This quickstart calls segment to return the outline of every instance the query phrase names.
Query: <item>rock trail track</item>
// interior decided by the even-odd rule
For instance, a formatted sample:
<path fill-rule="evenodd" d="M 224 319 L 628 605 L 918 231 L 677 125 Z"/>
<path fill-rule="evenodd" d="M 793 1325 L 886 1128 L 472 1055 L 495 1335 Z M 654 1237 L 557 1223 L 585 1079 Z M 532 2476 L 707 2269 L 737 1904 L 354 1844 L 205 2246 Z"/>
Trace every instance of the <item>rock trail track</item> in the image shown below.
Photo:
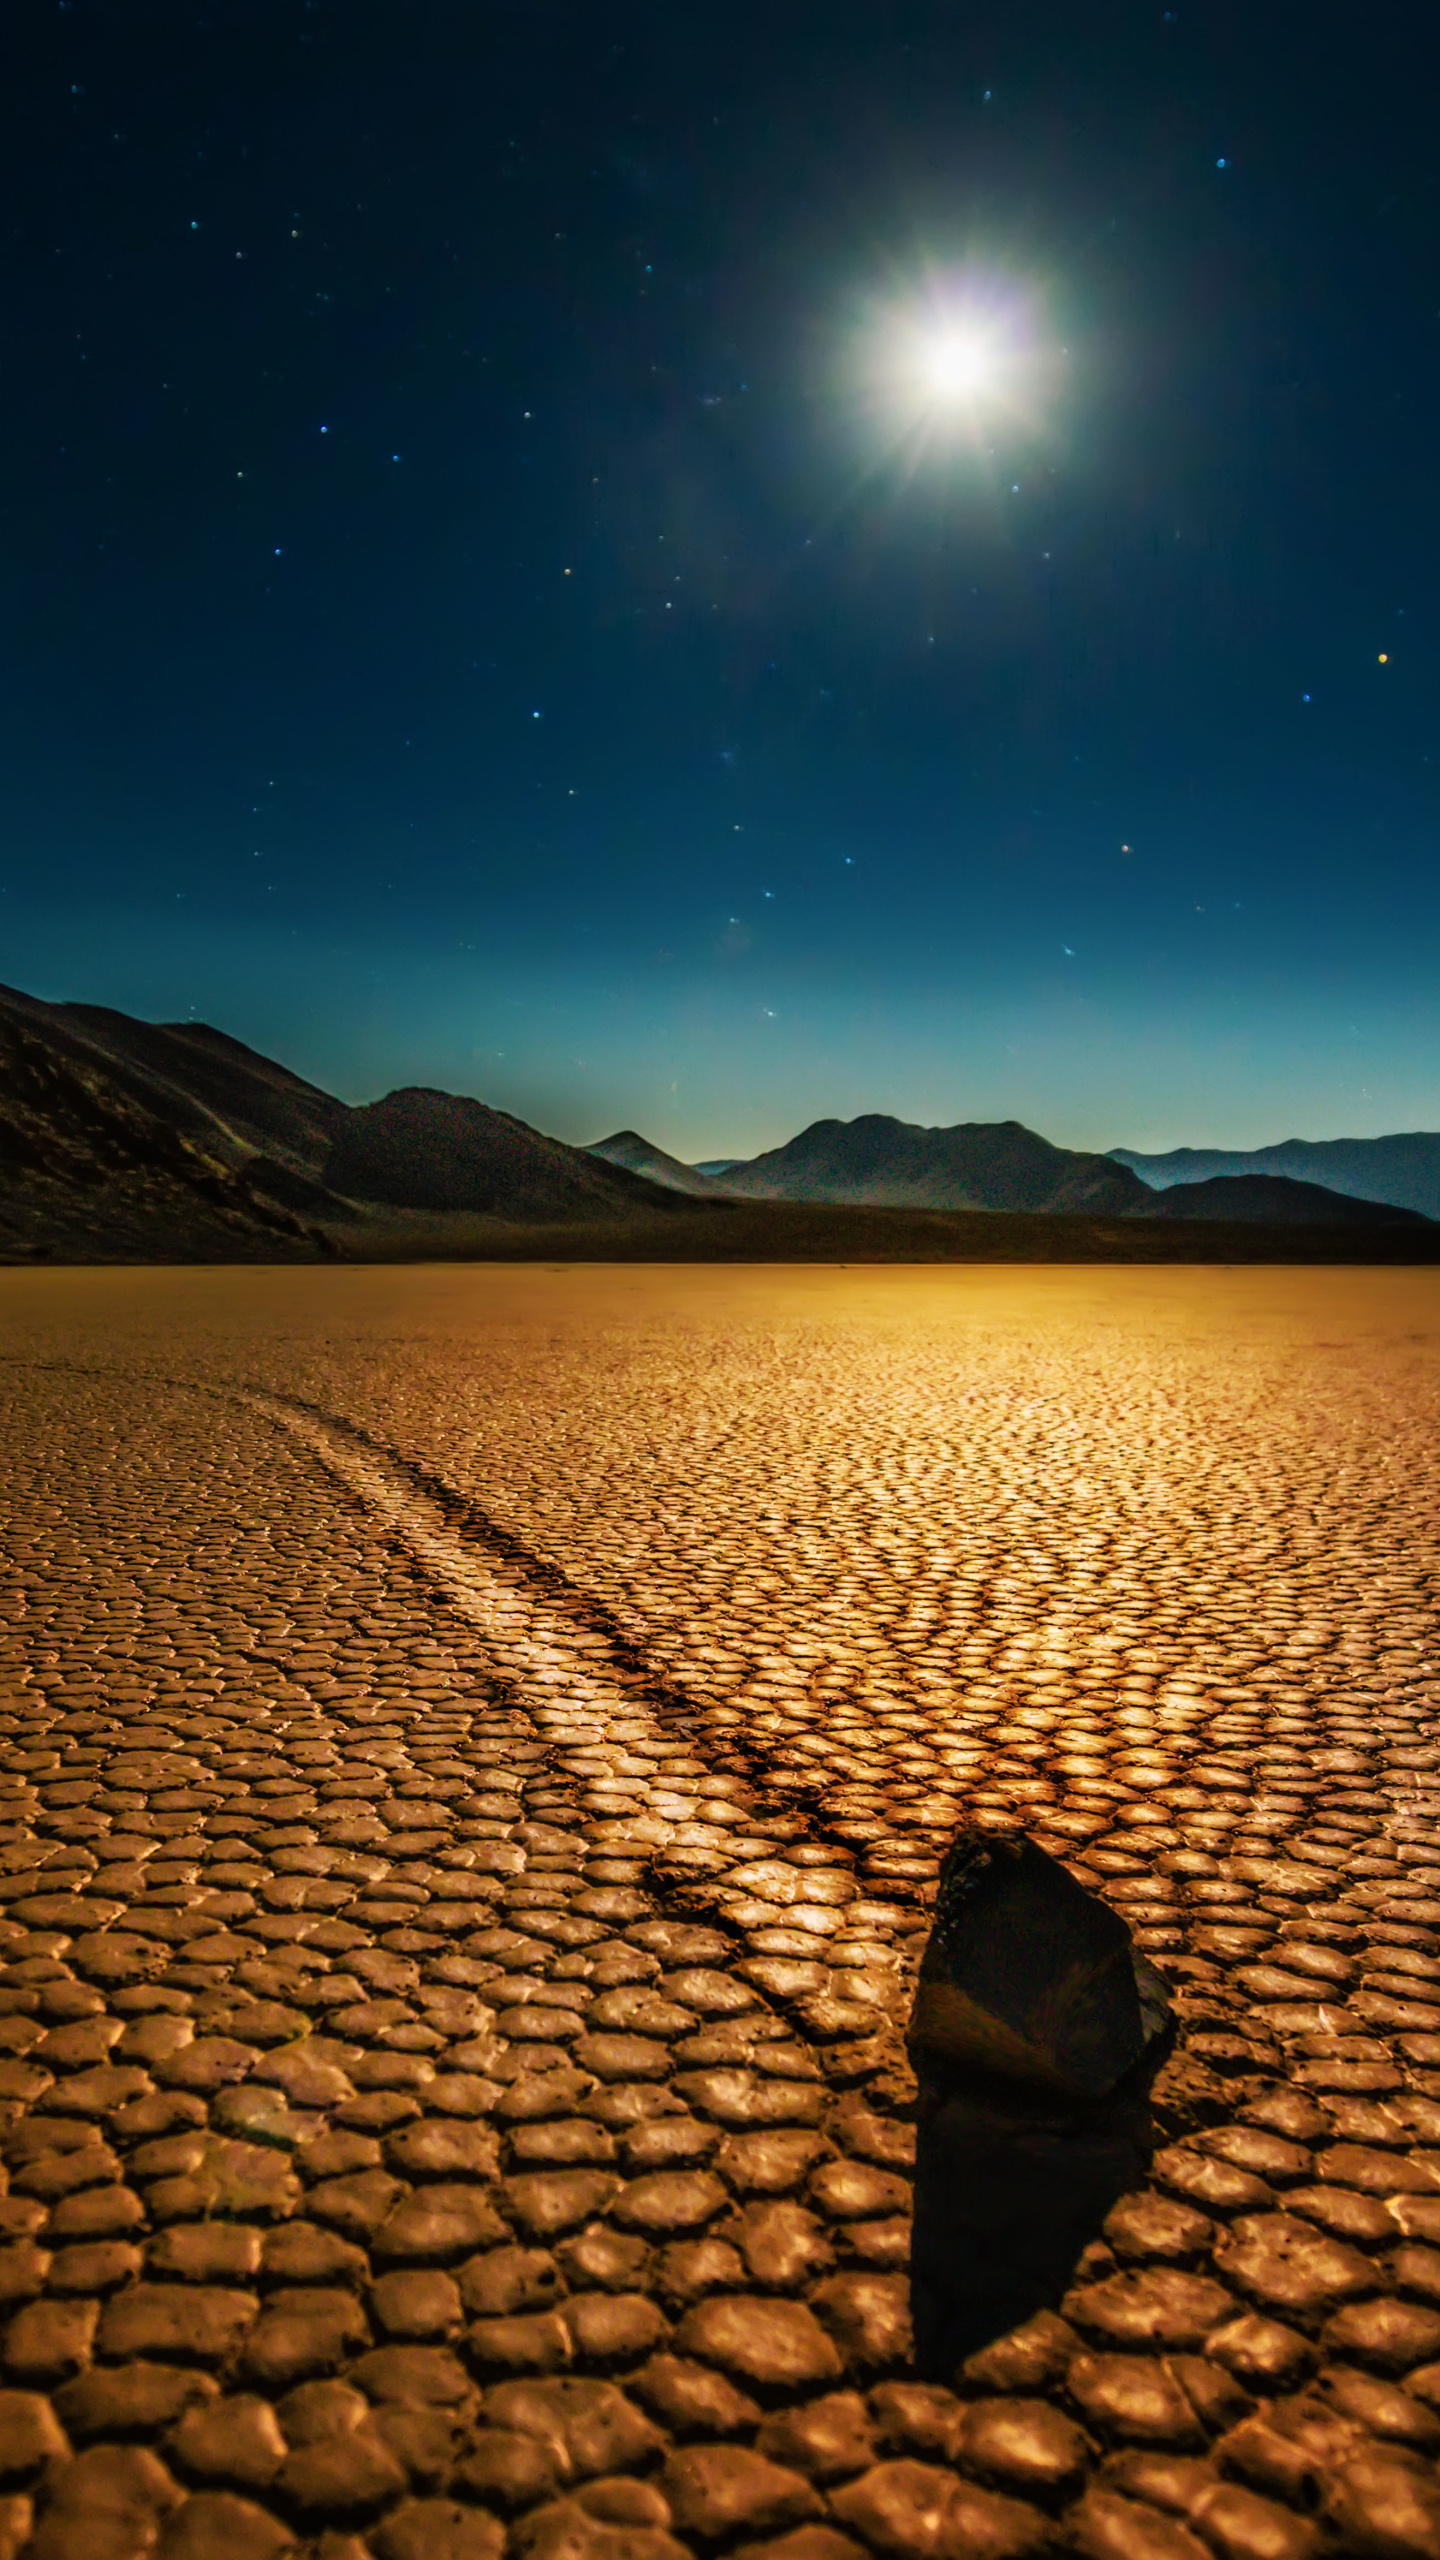
<path fill-rule="evenodd" d="M 507 1272 L 10 1274 L 0 1283 L 0 2560 L 300 2560 L 971 2560 L 1067 2551 L 1126 2560 L 1440 2560 L 1440 1721 L 1435 1710 L 1437 1280 L 1429 1274 Z M 1113 2212 L 1061 2301 L 937 2385 L 909 2364 L 907 2298 L 914 2093 L 900 2037 L 940 1848 L 961 1817 L 1022 1824 L 1120 1908 L 1173 1987 L 1182 2039 L 1156 2093 L 1161 2142 L 1150 2183 Z"/>

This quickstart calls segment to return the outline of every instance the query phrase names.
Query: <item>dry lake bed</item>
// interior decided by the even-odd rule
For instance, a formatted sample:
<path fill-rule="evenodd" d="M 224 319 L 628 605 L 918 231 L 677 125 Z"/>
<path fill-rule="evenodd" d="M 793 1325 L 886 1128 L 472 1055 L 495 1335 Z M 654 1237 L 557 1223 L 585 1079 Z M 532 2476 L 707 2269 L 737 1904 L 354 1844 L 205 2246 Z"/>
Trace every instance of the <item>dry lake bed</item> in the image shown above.
<path fill-rule="evenodd" d="M 750 2560 L 1014 2560 L 1053 2548 L 1124 2560 L 1434 2560 L 1440 2549 L 1440 1720 L 1436 1711 L 1438 1273 L 1398 1269 L 514 1267 L 20 1271 L 0 1273 L 0 2560 L 266 2560 L 303 2544 L 332 2559 L 611 2560 L 741 2552 Z M 907 2327 L 915 2096 L 901 2036 L 940 1851 L 962 1818 L 1021 1825 L 1120 1910 L 1172 1986 L 1181 2037 L 1159 2086 L 1151 2180 L 1112 2211 L 1056 2303 L 943 2378 L 916 2377 Z"/>

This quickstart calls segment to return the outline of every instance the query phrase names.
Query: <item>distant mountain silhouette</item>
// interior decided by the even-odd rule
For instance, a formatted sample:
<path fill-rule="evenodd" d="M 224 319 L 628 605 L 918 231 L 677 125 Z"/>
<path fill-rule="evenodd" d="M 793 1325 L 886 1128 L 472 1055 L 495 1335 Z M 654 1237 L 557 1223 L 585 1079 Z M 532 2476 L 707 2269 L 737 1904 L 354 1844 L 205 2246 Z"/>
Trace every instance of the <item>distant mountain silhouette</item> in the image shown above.
<path fill-rule="evenodd" d="M 725 1158 L 727 1159 L 701 1160 L 691 1165 L 689 1169 L 693 1172 L 709 1177 L 717 1176 L 731 1170 L 741 1159 Z"/>
<path fill-rule="evenodd" d="M 1362 1139 L 1341 1138 L 1322 1141 L 1288 1140 L 1253 1151 L 1181 1148 L 1155 1155 L 1119 1148 L 1109 1150 L 1111 1157 L 1157 1188 L 1240 1174 L 1279 1175 L 1319 1183 L 1330 1190 L 1358 1198 L 1413 1209 L 1432 1219 L 1440 1219 L 1440 1133 L 1419 1131 Z"/>
<path fill-rule="evenodd" d="M 521 1220 L 665 1214 L 681 1206 L 679 1193 L 536 1131 L 523 1122 L 472 1099 L 425 1088 L 404 1088 L 349 1112 L 327 1158 L 327 1180 L 355 1199 L 429 1211 L 465 1211 Z"/>
<path fill-rule="evenodd" d="M 1361 1224 L 1423 1228 L 1430 1223 L 1421 1213 L 1404 1207 L 1355 1198 L 1315 1183 L 1268 1174 L 1239 1174 L 1177 1184 L 1152 1195 L 1129 1215 L 1177 1219 L 1236 1219 L 1259 1222 Z"/>
<path fill-rule="evenodd" d="M 583 1152 L 637 1173 L 668 1188 L 693 1196 L 714 1198 L 720 1195 L 715 1184 L 707 1178 L 705 1170 L 682 1163 L 632 1130 L 622 1130 L 589 1145 Z"/>
<path fill-rule="evenodd" d="M 1102 1155 L 1059 1149 L 1015 1120 L 929 1128 L 872 1113 L 851 1121 L 819 1120 L 783 1146 L 734 1165 L 714 1179 L 718 1190 L 743 1197 L 950 1208 L 1113 1214 L 1144 1207 L 1150 1195 L 1134 1173 Z"/>

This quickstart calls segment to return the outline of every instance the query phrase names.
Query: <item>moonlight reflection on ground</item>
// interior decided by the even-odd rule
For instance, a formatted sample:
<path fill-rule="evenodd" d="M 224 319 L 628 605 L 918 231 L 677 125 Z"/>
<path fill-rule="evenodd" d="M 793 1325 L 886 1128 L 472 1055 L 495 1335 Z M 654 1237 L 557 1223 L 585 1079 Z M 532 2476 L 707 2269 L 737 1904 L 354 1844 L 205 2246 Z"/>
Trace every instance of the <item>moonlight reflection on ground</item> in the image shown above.
<path fill-rule="evenodd" d="M 18 2560 L 1135 2560 L 1439 2560 L 1440 1873 L 1433 1661 L 1436 1274 L 1430 1270 L 453 1266 L 0 1271 L 0 1726 L 8 1739 L 0 1928 L 6 2303 L 0 2353 L 5 2548 Z M 1165 1983 L 1178 2043 L 1155 2077 L 1059 2115 L 961 2075 L 963 1992 L 992 2027 L 1030 2018 L 1028 1963 L 1062 1905 L 1085 1917 L 1084 1966 L 1135 1947 Z M 922 2096 L 904 2039 L 943 1857 L 959 1828 L 1035 1842 L 1044 1894 L 1003 1896 L 1010 1938 L 957 1941 L 921 2012 Z M 1120 2001 L 1105 2070 L 1136 2050 Z"/>

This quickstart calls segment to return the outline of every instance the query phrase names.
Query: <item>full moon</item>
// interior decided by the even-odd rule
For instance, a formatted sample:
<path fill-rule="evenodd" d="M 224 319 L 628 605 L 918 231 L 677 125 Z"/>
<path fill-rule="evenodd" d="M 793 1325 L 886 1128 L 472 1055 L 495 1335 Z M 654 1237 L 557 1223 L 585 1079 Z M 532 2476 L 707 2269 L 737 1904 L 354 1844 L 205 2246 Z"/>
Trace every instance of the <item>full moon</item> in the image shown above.
<path fill-rule="evenodd" d="M 937 332 L 933 337 L 923 338 L 917 350 L 916 370 L 921 382 L 939 401 L 962 400 L 981 393 L 996 380 L 997 366 L 994 348 L 977 329 L 951 329 Z"/>
<path fill-rule="evenodd" d="M 1034 288 L 1003 276 L 973 272 L 925 275 L 907 291 L 877 296 L 859 310 L 848 356 L 851 394 L 881 452 L 906 456 L 911 470 L 928 454 L 933 460 L 991 455 L 997 434 L 1008 441 L 1042 431 L 1057 385 L 1051 334 Z"/>

